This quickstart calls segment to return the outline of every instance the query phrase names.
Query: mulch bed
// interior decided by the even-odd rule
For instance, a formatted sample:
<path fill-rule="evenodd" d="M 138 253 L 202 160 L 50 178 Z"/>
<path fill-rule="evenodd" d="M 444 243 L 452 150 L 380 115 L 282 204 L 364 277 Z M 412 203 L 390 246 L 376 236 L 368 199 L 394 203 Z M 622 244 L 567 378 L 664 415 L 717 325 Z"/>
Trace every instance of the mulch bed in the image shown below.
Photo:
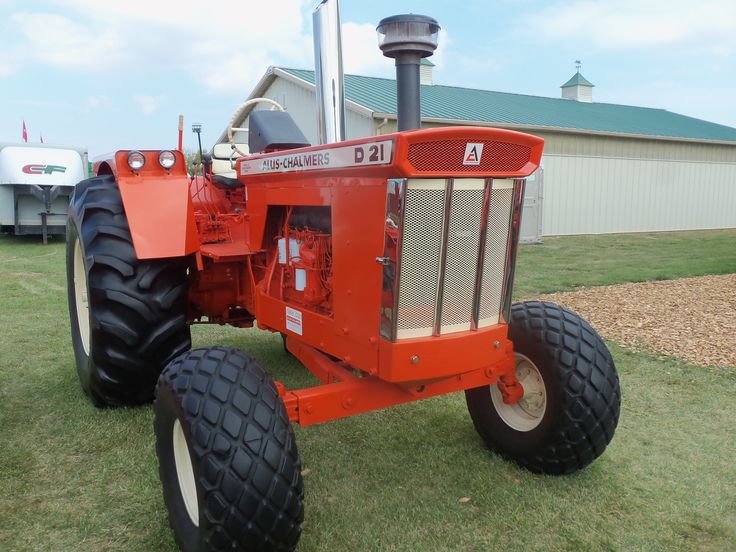
<path fill-rule="evenodd" d="M 736 274 L 721 275 L 584 288 L 578 291 L 547 294 L 535 298 L 559 303 L 578 313 L 589 321 L 601 336 L 636 351 L 647 351 L 680 358 L 697 365 L 724 367 L 736 367 Z"/>

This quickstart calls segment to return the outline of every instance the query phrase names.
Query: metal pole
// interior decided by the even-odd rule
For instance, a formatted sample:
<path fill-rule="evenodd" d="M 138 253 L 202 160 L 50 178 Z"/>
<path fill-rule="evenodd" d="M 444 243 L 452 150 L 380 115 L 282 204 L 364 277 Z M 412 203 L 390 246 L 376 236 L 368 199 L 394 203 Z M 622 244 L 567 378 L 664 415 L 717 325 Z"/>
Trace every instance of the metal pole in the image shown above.
<path fill-rule="evenodd" d="M 421 126 L 420 103 L 420 56 L 412 53 L 398 55 L 395 59 L 397 83 L 397 127 L 399 131 L 417 129 Z"/>
<path fill-rule="evenodd" d="M 183 150 L 183 135 L 184 121 L 184 117 L 183 115 L 179 115 L 178 124 L 178 150 L 181 151 Z"/>
<path fill-rule="evenodd" d="M 198 142 L 198 148 L 200 159 L 200 165 L 202 165 L 202 157 L 203 155 L 201 141 L 201 133 L 202 125 L 200 124 L 192 124 L 192 131 L 196 133 L 197 134 Z M 203 173 L 204 175 L 204 170 Z"/>
<path fill-rule="evenodd" d="M 345 108 L 341 41 L 340 8 L 339 0 L 323 0 L 317 7 L 313 14 L 313 30 L 315 65 L 315 76 L 319 137 L 320 143 L 332 143 L 345 140 L 346 131 L 345 124 Z"/>

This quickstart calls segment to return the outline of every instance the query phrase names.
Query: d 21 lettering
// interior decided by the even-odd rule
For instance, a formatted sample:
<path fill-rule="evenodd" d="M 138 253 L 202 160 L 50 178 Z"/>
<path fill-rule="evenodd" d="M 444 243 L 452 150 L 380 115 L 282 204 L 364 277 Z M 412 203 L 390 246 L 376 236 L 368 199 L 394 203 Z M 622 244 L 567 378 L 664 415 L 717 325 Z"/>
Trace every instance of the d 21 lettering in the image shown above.
<path fill-rule="evenodd" d="M 385 162 L 385 143 L 373 144 L 366 147 L 362 146 L 356 146 L 354 149 L 354 160 L 355 164 L 368 163 L 380 163 Z"/>

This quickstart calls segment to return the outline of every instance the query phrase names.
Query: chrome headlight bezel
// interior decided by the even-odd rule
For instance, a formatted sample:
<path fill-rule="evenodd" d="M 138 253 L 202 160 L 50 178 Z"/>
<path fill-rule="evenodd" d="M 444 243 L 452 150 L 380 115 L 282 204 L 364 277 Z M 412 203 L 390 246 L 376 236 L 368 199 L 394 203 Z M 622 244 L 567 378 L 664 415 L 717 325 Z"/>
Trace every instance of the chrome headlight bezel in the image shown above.
<path fill-rule="evenodd" d="M 145 155 L 141 152 L 137 150 L 133 150 L 127 154 L 127 162 L 129 167 L 132 171 L 136 173 L 140 171 L 145 165 L 146 161 Z"/>
<path fill-rule="evenodd" d="M 158 156 L 158 161 L 161 167 L 168 171 L 172 169 L 176 163 L 176 156 L 173 151 L 169 150 L 162 150 Z"/>

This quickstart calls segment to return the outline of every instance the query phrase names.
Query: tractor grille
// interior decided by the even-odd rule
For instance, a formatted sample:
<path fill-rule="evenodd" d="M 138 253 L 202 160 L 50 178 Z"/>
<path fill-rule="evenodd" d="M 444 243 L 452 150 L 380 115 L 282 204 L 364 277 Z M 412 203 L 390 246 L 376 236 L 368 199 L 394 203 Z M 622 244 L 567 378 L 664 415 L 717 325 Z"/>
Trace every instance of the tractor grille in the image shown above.
<path fill-rule="evenodd" d="M 388 220 L 397 220 L 398 239 L 387 246 L 385 259 L 397 259 L 395 265 L 387 263 L 384 269 L 384 293 L 391 295 L 393 301 L 384 301 L 382 309 L 382 334 L 391 340 L 440 335 L 491 325 L 498 322 L 503 300 L 514 193 L 514 180 L 464 179 L 411 179 L 401 182 L 400 198 L 388 201 L 397 209 L 395 213 L 388 212 Z M 390 247 L 396 248 L 392 255 Z"/>
<path fill-rule="evenodd" d="M 531 150 L 529 146 L 511 143 L 494 141 L 478 141 L 484 145 L 483 154 L 479 165 L 466 165 L 462 163 L 468 139 L 447 140 L 415 143 L 410 145 L 407 158 L 413 167 L 418 171 L 471 173 L 476 172 L 515 172 L 521 170 L 530 159 Z"/>
<path fill-rule="evenodd" d="M 401 307 L 398 312 L 397 328 L 399 333 L 409 337 L 418 337 L 424 335 L 431 335 L 435 316 L 435 301 L 437 290 L 443 233 L 441 223 L 444 213 L 444 181 L 425 180 L 416 182 L 407 188 L 406 197 L 405 218 L 412 222 L 403 226 L 401 267 L 398 300 Z"/>
<path fill-rule="evenodd" d="M 504 279 L 510 216 L 509 216 L 513 201 L 513 184 L 508 181 L 495 181 L 491 191 L 488 218 L 488 230 L 484 254 L 484 260 L 482 274 L 481 296 L 478 323 L 479 327 L 495 324 L 499 321 L 499 313 L 502 306 Z"/>

